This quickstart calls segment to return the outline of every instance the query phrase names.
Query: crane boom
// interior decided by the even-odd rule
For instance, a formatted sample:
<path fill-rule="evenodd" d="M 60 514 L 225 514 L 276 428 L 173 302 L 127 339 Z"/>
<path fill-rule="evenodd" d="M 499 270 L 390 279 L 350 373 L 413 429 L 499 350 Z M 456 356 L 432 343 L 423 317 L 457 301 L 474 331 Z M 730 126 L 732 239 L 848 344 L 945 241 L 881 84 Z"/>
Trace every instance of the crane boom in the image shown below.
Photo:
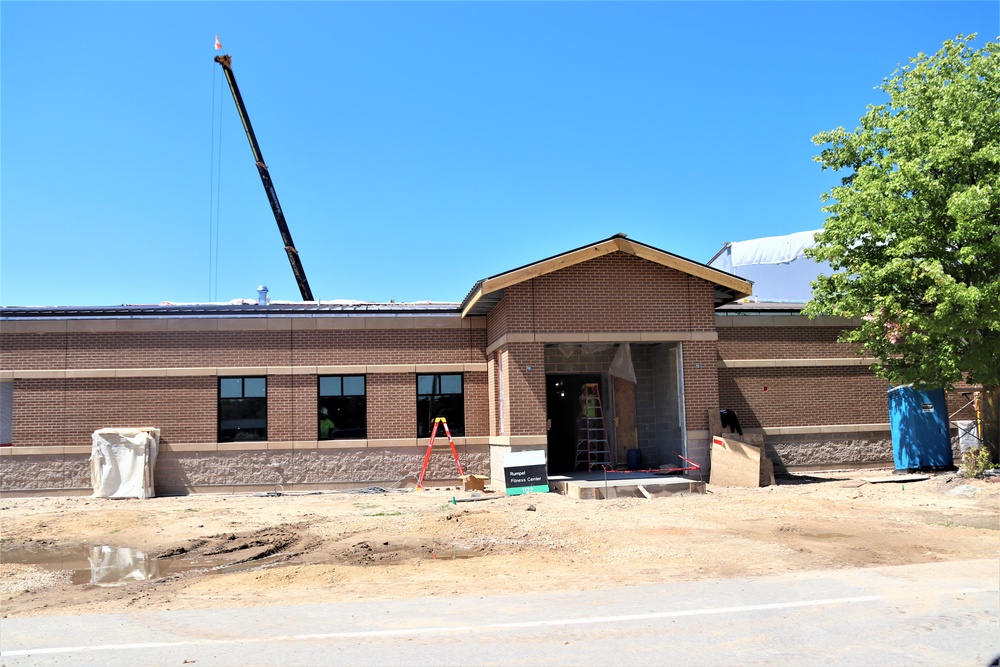
<path fill-rule="evenodd" d="M 255 161 L 264 189 L 269 201 L 282 238 L 283 243 L 303 300 L 314 301 L 298 252 L 295 247 L 276 193 L 257 141 L 231 66 L 231 57 L 227 55 L 215 56 L 214 60 L 222 66 L 252 150 Z"/>

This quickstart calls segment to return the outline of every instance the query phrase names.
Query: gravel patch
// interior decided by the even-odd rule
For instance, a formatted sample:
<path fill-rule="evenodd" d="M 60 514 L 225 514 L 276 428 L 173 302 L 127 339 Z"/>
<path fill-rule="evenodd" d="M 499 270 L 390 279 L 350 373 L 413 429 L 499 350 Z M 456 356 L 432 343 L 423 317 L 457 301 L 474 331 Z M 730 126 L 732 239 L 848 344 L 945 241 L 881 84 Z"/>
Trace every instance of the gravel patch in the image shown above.
<path fill-rule="evenodd" d="M 38 566 L 8 563 L 0 564 L 0 596 L 10 596 L 39 590 L 70 582 L 72 574 L 68 571 L 61 571 L 49 570 Z"/>

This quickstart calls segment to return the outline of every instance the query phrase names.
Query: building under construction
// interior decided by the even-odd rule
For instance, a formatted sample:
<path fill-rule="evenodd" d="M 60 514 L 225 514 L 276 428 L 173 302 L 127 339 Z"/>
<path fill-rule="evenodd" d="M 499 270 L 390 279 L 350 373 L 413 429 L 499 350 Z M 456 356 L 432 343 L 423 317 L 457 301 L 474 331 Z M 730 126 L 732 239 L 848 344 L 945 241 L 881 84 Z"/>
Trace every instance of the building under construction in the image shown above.
<path fill-rule="evenodd" d="M 90 493 L 89 459 L 93 431 L 111 427 L 151 427 L 161 433 L 154 481 L 158 493 L 321 488 L 392 484 L 419 471 L 434 418 L 446 417 L 466 472 L 500 477 L 503 455 L 511 450 L 544 449 L 550 475 L 598 468 L 701 466 L 692 476 L 708 475 L 709 412 L 731 409 L 745 432 L 761 434 L 778 470 L 816 467 L 882 465 L 892 460 L 885 384 L 837 336 L 850 320 L 802 317 L 799 304 L 750 302 L 751 282 L 732 274 L 618 235 L 478 281 L 460 303 L 373 304 L 312 302 L 271 303 L 265 297 L 236 304 L 0 309 L 0 383 L 4 431 L 0 491 Z M 583 459 L 581 421 L 597 414 L 580 398 L 588 393 L 599 401 L 602 432 Z M 458 475 L 450 455 L 432 457 L 429 480 L 450 480 Z"/>

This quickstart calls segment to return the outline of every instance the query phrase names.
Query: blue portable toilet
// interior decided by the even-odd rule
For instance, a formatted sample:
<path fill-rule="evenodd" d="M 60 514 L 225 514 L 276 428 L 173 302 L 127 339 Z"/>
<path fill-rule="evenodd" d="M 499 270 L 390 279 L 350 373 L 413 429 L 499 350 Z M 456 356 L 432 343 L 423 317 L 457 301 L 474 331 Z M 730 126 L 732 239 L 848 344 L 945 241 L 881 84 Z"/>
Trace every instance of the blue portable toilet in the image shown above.
<path fill-rule="evenodd" d="M 945 393 L 943 389 L 917 390 L 910 385 L 892 388 L 888 392 L 888 403 L 895 468 L 901 470 L 936 468 L 953 468 L 954 463 L 950 437 Z"/>

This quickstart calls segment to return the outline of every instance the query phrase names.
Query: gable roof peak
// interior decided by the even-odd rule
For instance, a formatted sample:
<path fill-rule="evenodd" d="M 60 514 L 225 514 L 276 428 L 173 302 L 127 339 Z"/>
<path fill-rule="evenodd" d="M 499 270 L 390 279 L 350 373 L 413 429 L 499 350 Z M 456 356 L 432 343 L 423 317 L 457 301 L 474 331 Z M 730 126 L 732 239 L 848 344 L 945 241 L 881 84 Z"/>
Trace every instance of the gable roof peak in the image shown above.
<path fill-rule="evenodd" d="M 753 284 L 740 277 L 628 238 L 626 233 L 619 232 L 609 238 L 584 246 L 478 281 L 463 301 L 461 308 L 462 316 L 486 314 L 502 297 L 504 288 L 614 252 L 624 252 L 708 281 L 715 286 L 715 307 L 751 295 Z"/>

